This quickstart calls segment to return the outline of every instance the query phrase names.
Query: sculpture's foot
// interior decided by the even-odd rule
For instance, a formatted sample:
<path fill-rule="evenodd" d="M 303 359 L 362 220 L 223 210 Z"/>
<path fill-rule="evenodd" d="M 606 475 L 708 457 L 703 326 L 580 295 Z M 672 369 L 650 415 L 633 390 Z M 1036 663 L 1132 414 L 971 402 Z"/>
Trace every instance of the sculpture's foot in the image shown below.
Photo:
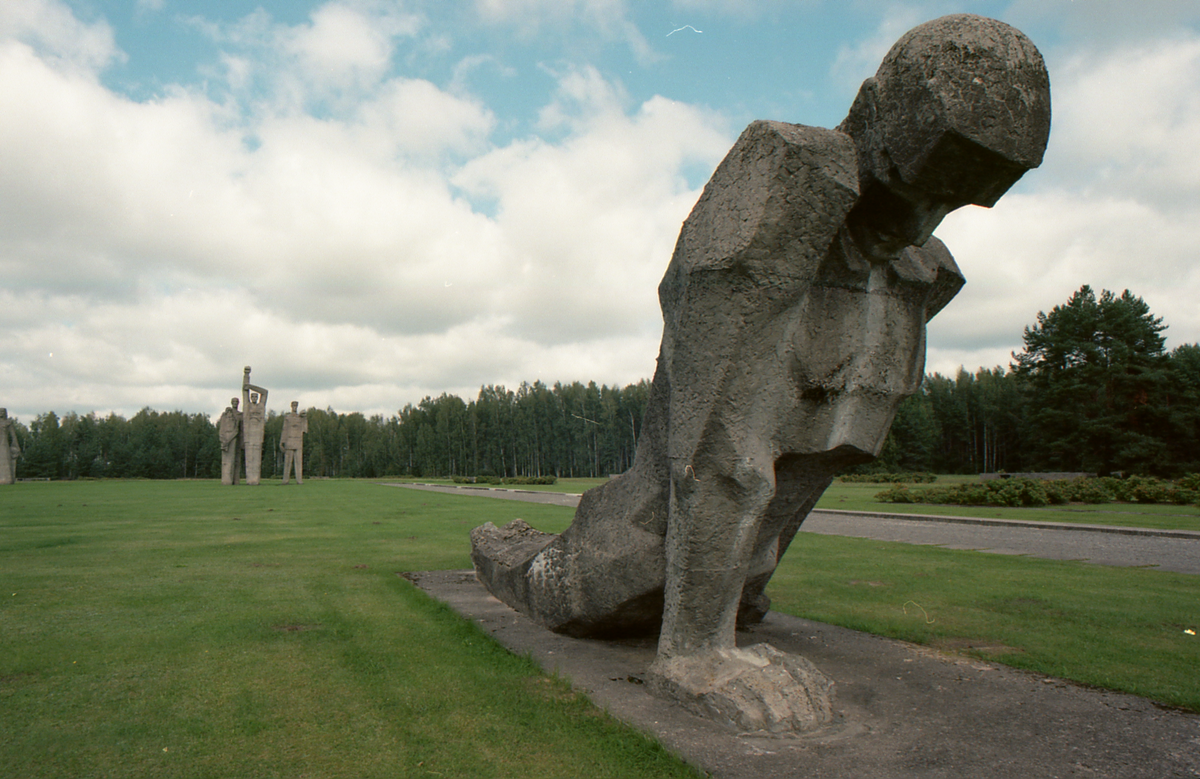
<path fill-rule="evenodd" d="M 729 723 L 742 732 L 765 731 L 776 734 L 811 731 L 832 721 L 834 683 L 805 658 L 784 653 L 767 644 L 758 644 L 744 649 L 712 650 L 701 654 L 656 660 L 650 670 L 648 682 L 654 694 L 676 701 L 698 714 Z"/>

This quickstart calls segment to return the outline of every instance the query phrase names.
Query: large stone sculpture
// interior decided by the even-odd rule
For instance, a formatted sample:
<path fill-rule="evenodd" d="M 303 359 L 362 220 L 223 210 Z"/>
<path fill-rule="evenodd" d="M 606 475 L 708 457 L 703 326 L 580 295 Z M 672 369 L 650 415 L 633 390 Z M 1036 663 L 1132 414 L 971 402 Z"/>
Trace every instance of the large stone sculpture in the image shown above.
<path fill-rule="evenodd" d="M 222 453 L 222 484 L 229 485 L 234 485 L 238 483 L 243 453 L 242 432 L 243 415 L 239 408 L 239 398 L 233 397 L 230 401 L 230 406 L 224 410 L 217 424 L 219 441 Z"/>
<path fill-rule="evenodd" d="M 752 122 L 714 173 L 682 229 L 659 293 L 665 323 L 661 349 L 633 469 L 583 496 L 571 526 L 559 536 L 541 533 L 518 521 L 498 529 L 489 523 L 471 532 L 478 578 L 500 599 L 557 631 L 584 637 L 660 630 L 650 686 L 661 694 L 747 729 L 800 730 L 816 727 L 831 717 L 830 682 L 808 663 L 764 645 L 736 648 L 734 624 L 760 621 L 770 605 L 763 589 L 805 517 L 839 470 L 877 456 L 900 401 L 917 389 L 924 373 L 925 323 L 954 296 L 964 282 L 948 250 L 931 233 L 947 213 L 966 204 L 990 206 L 1029 169 L 1040 164 L 1050 128 L 1049 80 L 1039 51 L 1023 34 L 999 21 L 957 14 L 921 25 L 901 38 L 862 86 L 845 121 L 835 130 L 764 121 Z"/>
<path fill-rule="evenodd" d="M 243 397 L 243 437 L 245 456 L 246 484 L 251 485 L 259 485 L 261 478 L 262 451 L 265 432 L 267 395 L 266 389 L 250 383 L 251 366 L 245 366 L 242 389 Z"/>
<path fill-rule="evenodd" d="M 302 484 L 303 442 L 303 437 L 307 430 L 307 421 L 306 412 L 298 411 L 298 401 L 291 401 L 291 412 L 284 415 L 280 444 L 280 448 L 285 454 L 283 470 L 283 483 L 288 485 L 293 466 L 297 485 Z"/>
<path fill-rule="evenodd" d="M 0 408 L 0 484 L 15 484 L 16 461 L 20 454 L 20 450 L 13 421 L 9 419 L 6 408 Z"/>

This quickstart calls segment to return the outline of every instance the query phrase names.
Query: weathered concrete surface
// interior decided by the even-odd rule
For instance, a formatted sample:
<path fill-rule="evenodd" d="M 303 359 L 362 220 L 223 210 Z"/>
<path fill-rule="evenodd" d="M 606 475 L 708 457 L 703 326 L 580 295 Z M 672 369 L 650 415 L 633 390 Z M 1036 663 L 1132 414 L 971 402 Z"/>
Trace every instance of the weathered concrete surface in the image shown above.
<path fill-rule="evenodd" d="M 843 124 L 832 130 L 774 121 L 751 122 L 718 167 L 683 225 L 659 290 L 664 332 L 633 468 L 583 496 L 571 526 L 559 536 L 533 536 L 528 527 L 484 525 L 471 531 L 473 562 L 483 584 L 498 597 L 553 630 L 577 636 L 659 632 L 658 659 L 650 671 L 655 689 L 706 710 L 742 706 L 738 720 L 762 718 L 767 731 L 800 721 L 790 713 L 823 691 L 795 689 L 807 676 L 735 651 L 735 624 L 759 622 L 770 606 L 764 589 L 796 531 L 837 472 L 877 457 L 900 402 L 917 390 L 924 373 L 926 323 L 956 294 L 964 281 L 950 253 L 931 233 L 948 213 L 967 204 L 991 206 L 1029 169 L 1041 163 L 1050 125 L 1049 79 L 1041 55 L 1025 35 L 1000 21 L 960 13 L 920 25 L 903 36 L 861 88 Z"/>
<path fill-rule="evenodd" d="M 683 227 L 659 291 L 664 321 L 663 339 L 634 467 L 583 497 L 571 527 L 558 537 L 530 546 L 526 534 L 485 526 L 472 531 L 473 557 L 487 587 L 552 629 L 578 635 L 655 631 L 663 615 L 662 653 L 702 651 L 729 644 L 735 618 L 752 623 L 769 608 L 762 590 L 800 523 L 838 470 L 876 456 L 899 402 L 917 388 L 923 372 L 925 323 L 951 299 L 964 281 L 947 249 L 930 234 L 946 213 L 968 203 L 990 205 L 1029 168 L 1039 164 L 1049 131 L 1049 87 L 1041 56 L 1027 38 L 1001 22 L 959 14 L 922 25 L 903 37 L 860 91 L 845 122 L 834 130 L 770 121 L 752 122 L 716 170 Z M 500 552 L 502 544 L 519 537 L 527 557 Z"/>
<path fill-rule="evenodd" d="M 660 696 L 674 701 L 696 714 L 727 724 L 739 732 L 756 732 L 766 734 L 807 733 L 830 725 L 834 718 L 834 683 L 808 660 L 798 655 L 787 654 L 769 644 L 760 643 L 690 656 L 671 657 L 672 674 L 657 673 L 664 661 L 660 658 L 645 679 L 649 689 Z"/>
<path fill-rule="evenodd" d="M 490 596 L 468 570 L 407 574 L 421 589 L 449 605 L 515 653 L 531 656 L 549 672 L 558 672 L 614 716 L 653 736 L 684 759 L 720 779 L 781 779 L 788 777 L 922 779 L 1012 779 L 1016 777 L 1087 777 L 1091 779 L 1158 779 L 1200 776 L 1200 716 L 1162 708 L 1135 696 L 1100 691 L 975 660 L 954 657 L 904 643 L 774 613 L 752 629 L 736 634 L 739 646 L 765 642 L 788 653 L 807 657 L 837 684 L 834 722 L 827 728 L 800 736 L 746 737 L 646 692 L 643 682 L 656 650 L 653 639 L 610 641 L 576 639 L 552 633 Z"/>

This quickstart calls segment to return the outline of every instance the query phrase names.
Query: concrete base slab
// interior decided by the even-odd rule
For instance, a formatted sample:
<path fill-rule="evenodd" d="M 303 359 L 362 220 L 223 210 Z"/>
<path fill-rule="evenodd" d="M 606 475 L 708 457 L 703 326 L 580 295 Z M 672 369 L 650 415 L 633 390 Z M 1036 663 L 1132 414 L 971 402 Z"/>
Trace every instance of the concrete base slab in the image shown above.
<path fill-rule="evenodd" d="M 655 640 L 602 641 L 566 638 L 541 628 L 488 594 L 470 571 L 439 571 L 403 574 L 426 593 L 447 604 L 517 654 L 528 654 L 549 672 L 560 674 L 612 715 L 649 734 L 690 763 L 721 779 L 771 779 L 786 777 L 962 777 L 1006 779 L 1013 777 L 1085 777 L 1110 779 L 1200 777 L 1200 716 L 1163 708 L 1139 697 L 1102 691 L 820 623 L 773 613 L 760 625 L 737 636 L 741 646 L 764 642 L 807 658 L 836 682 L 834 724 L 811 734 L 781 737 L 739 734 L 648 694 L 643 682 L 655 652 Z"/>

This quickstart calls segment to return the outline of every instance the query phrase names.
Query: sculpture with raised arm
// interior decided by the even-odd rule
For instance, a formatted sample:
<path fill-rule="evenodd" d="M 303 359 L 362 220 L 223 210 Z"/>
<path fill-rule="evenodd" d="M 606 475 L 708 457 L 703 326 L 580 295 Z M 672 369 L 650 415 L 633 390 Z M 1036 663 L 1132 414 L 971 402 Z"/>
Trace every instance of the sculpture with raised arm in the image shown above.
<path fill-rule="evenodd" d="M 16 479 L 16 461 L 20 454 L 20 450 L 13 421 L 8 416 L 6 408 L 0 408 L 0 484 L 14 484 Z"/>
<path fill-rule="evenodd" d="M 736 647 L 735 624 L 761 621 L 769 606 L 764 588 L 805 517 L 839 470 L 877 457 L 900 401 L 916 391 L 924 375 L 925 323 L 954 297 L 964 281 L 947 248 L 931 234 L 948 212 L 968 204 L 991 206 L 1029 169 L 1040 165 L 1050 128 L 1049 81 L 1041 55 L 1025 35 L 1004 23 L 973 15 L 953 15 L 922 24 L 902 37 L 859 91 L 846 119 L 834 130 L 770 121 L 752 122 L 721 162 L 682 228 L 659 292 L 664 322 L 662 345 L 632 470 L 583 495 L 572 524 L 562 535 L 543 534 L 521 522 L 476 528 L 471 535 L 477 576 L 494 595 L 553 629 L 579 637 L 660 631 L 650 682 L 656 692 L 748 730 L 790 731 L 815 728 L 832 717 L 831 682 L 806 661 L 763 645 Z"/>
<path fill-rule="evenodd" d="M 243 395 L 243 436 L 245 456 L 246 484 L 251 485 L 259 485 L 261 478 L 262 452 L 265 431 L 267 395 L 266 389 L 250 383 L 251 366 L 245 366 L 242 389 Z"/>

